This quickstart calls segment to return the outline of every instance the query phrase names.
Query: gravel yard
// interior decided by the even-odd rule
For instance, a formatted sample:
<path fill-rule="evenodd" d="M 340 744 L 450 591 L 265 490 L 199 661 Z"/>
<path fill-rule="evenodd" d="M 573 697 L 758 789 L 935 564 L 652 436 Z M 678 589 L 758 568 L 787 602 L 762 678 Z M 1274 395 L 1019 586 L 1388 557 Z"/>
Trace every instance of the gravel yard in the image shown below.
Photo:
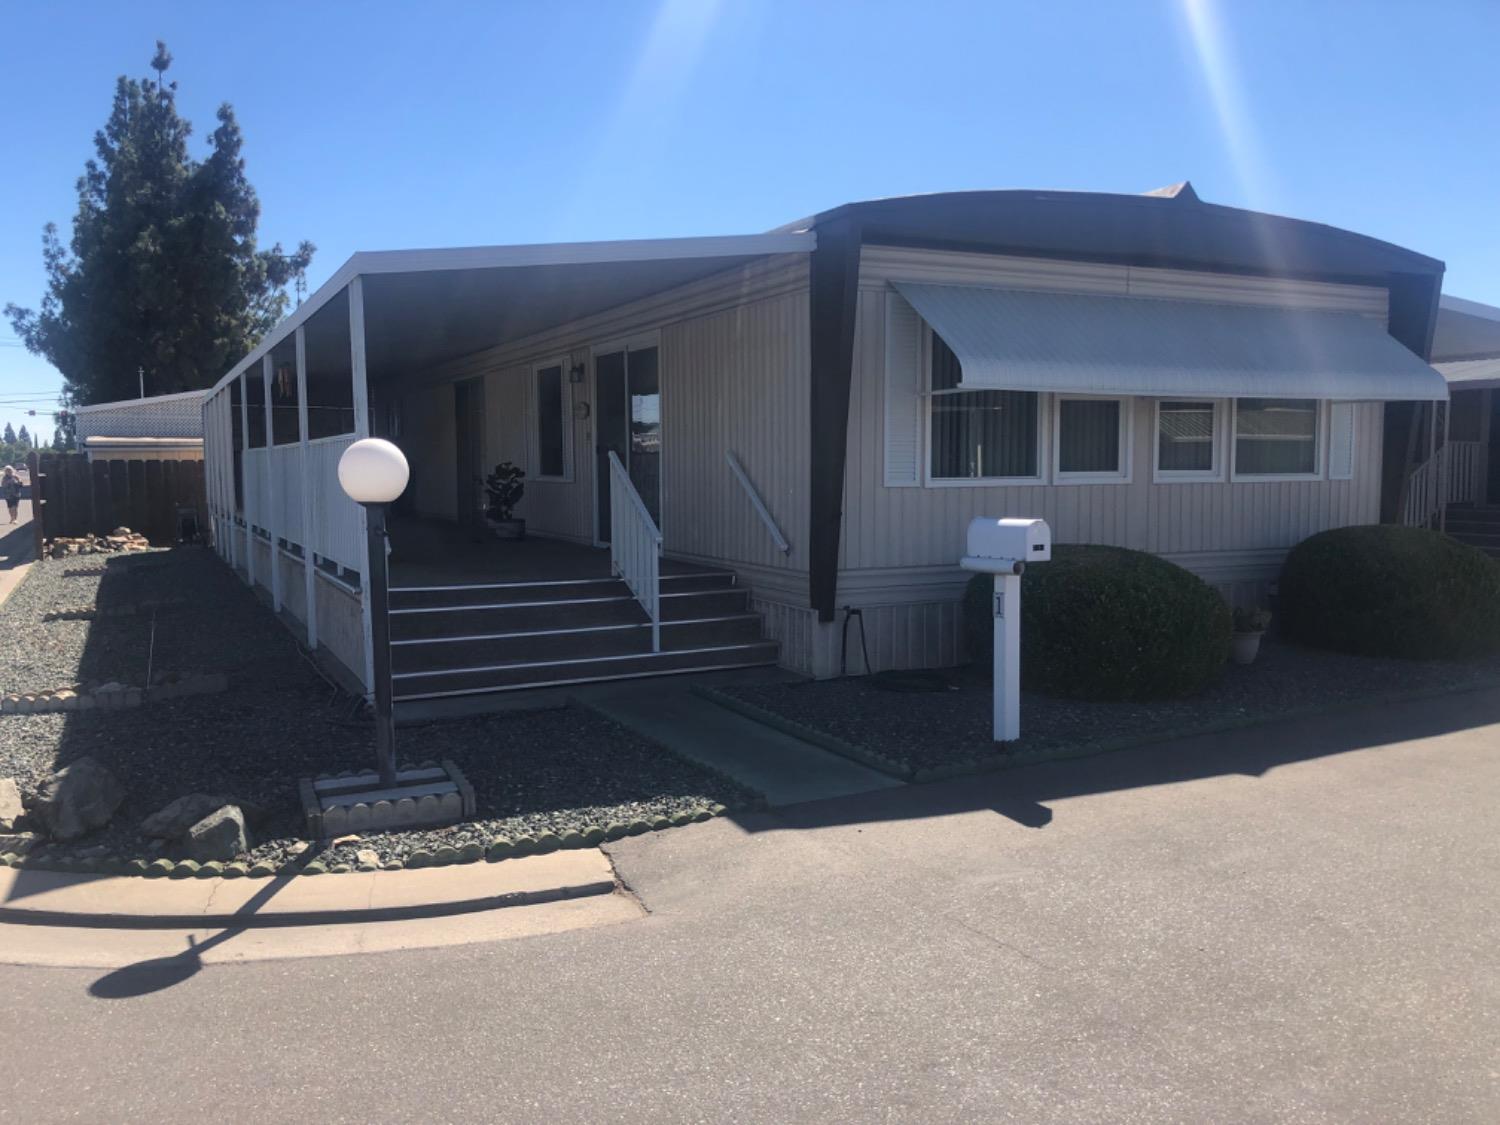
<path fill-rule="evenodd" d="M 443 847 L 487 846 L 495 836 L 562 834 L 611 824 L 655 826 L 718 806 L 739 807 L 757 796 L 582 707 L 489 716 L 397 730 L 402 760 L 453 759 L 475 787 L 479 816 L 472 822 L 444 829 L 375 834 L 324 853 L 301 844 L 297 781 L 305 776 L 371 767 L 374 735 L 369 721 L 351 717 L 351 699 L 325 681 L 267 609 L 209 550 L 187 548 L 125 556 L 40 561 L 0 609 L 0 691 L 32 691 L 72 684 L 145 683 L 147 673 L 227 673 L 228 693 L 155 703 L 128 710 L 0 716 L 0 777 L 14 777 L 27 796 L 55 769 L 88 754 L 118 774 L 129 794 L 108 827 L 69 846 L 51 845 L 50 855 L 109 854 L 126 859 L 174 855 L 139 835 L 139 822 L 175 798 L 195 791 L 220 794 L 243 806 L 251 823 L 253 848 L 244 863 L 353 863 L 355 850 L 370 849 L 388 866 Z M 82 620 L 43 620 L 48 612 L 96 603 L 100 608 L 138 607 L 140 612 Z"/>
<path fill-rule="evenodd" d="M 1360 657 L 1300 648 L 1266 639 L 1257 662 L 1249 666 L 1228 665 L 1221 681 L 1199 698 L 1143 703 L 1098 703 L 1022 694 L 1022 738 L 1006 750 L 1008 755 L 1063 753 L 1114 744 L 1149 735 L 1169 736 L 1215 725 L 1272 717 L 1324 705 L 1382 699 L 1395 694 L 1500 680 L 1500 660 L 1461 664 Z M 913 772 L 998 757 L 991 736 L 991 687 L 989 678 L 965 667 L 945 675 L 948 691 L 898 692 L 877 687 L 874 680 L 865 677 L 817 682 L 743 684 L 719 689 L 734 698 L 821 733 L 879 755 Z"/>

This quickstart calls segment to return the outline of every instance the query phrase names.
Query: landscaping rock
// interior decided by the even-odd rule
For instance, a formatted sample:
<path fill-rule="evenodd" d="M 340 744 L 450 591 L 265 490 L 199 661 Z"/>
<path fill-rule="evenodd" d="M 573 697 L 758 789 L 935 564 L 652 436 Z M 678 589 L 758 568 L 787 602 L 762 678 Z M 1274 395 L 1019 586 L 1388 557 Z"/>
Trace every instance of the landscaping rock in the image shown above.
<path fill-rule="evenodd" d="M 178 798 L 142 821 L 140 828 L 142 835 L 153 838 L 172 840 L 181 838 L 194 825 L 227 803 L 223 797 L 204 793 L 193 793 Z"/>
<path fill-rule="evenodd" d="M 186 834 L 185 845 L 190 857 L 200 863 L 212 860 L 229 861 L 247 851 L 249 847 L 242 811 L 235 805 L 225 805 L 191 826 Z"/>
<path fill-rule="evenodd" d="M 39 838 L 33 833 L 23 832 L 21 833 L 0 834 L 0 854 L 9 853 L 19 856 L 26 855 L 39 842 Z"/>
<path fill-rule="evenodd" d="M 0 778 L 0 831 L 9 832 L 15 828 L 18 822 L 25 814 L 18 786 L 14 778 Z"/>
<path fill-rule="evenodd" d="M 39 788 L 32 810 L 50 836 L 59 841 L 73 840 L 107 824 L 125 797 L 125 790 L 112 772 L 92 758 L 85 755 L 50 777 Z"/>

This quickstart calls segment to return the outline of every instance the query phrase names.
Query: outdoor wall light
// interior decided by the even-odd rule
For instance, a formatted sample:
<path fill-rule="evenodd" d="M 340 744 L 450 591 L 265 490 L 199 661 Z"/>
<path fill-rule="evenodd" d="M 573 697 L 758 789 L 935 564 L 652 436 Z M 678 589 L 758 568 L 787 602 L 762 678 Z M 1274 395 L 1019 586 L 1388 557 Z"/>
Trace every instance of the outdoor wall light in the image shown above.
<path fill-rule="evenodd" d="M 586 365 L 582 363 L 574 363 L 569 370 L 569 379 L 572 384 L 581 384 L 585 381 L 586 371 Z"/>

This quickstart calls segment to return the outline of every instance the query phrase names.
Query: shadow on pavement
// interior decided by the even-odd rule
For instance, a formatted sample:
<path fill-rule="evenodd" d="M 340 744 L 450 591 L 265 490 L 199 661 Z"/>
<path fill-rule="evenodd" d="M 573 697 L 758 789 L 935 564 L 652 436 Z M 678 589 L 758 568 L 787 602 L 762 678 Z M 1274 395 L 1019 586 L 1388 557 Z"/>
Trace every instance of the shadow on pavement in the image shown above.
<path fill-rule="evenodd" d="M 171 956 L 146 960 L 111 971 L 93 982 L 88 989 L 89 996 L 99 999 L 128 999 L 163 991 L 189 980 L 201 970 L 203 953 L 244 933 L 248 927 L 236 926 L 219 931 L 200 943 L 189 936 L 187 949 Z M 295 875 L 275 876 L 238 910 L 235 915 L 251 916 L 274 897 Z"/>
<path fill-rule="evenodd" d="M 747 831 L 801 829 L 876 821 L 925 818 L 989 809 L 1026 827 L 1041 828 L 1053 821 L 1053 810 L 1045 804 L 1073 797 L 1230 775 L 1261 777 L 1277 767 L 1342 753 L 1432 737 L 1500 722 L 1500 692 L 1493 689 L 1388 705 L 1377 704 L 1313 717 L 1283 720 L 1229 732 L 1198 736 L 1101 754 L 1094 757 L 1054 761 L 938 783 L 905 786 L 848 797 L 782 807 L 772 813 L 734 818 Z"/>

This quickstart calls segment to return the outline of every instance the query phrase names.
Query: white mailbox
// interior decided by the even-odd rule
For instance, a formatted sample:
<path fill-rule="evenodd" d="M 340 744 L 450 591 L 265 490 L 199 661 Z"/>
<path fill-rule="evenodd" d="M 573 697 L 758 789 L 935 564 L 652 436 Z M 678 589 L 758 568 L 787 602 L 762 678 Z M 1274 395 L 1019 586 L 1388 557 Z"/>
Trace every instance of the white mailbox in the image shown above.
<path fill-rule="evenodd" d="M 967 554 L 960 564 L 966 569 L 982 572 L 1019 574 L 1027 563 L 1050 561 L 1051 555 L 1051 540 L 1050 529 L 1044 520 L 1036 518 L 975 518 L 970 523 L 967 535 Z M 1022 564 L 1020 570 L 1016 569 L 1016 563 Z"/>
<path fill-rule="evenodd" d="M 1019 688 L 1020 648 L 1021 576 L 1027 564 L 1051 561 L 1051 530 L 1042 518 L 975 518 L 969 523 L 966 554 L 959 564 L 965 569 L 994 575 L 994 671 L 993 736 L 996 742 L 1016 741 L 1020 735 L 1020 695 Z"/>

